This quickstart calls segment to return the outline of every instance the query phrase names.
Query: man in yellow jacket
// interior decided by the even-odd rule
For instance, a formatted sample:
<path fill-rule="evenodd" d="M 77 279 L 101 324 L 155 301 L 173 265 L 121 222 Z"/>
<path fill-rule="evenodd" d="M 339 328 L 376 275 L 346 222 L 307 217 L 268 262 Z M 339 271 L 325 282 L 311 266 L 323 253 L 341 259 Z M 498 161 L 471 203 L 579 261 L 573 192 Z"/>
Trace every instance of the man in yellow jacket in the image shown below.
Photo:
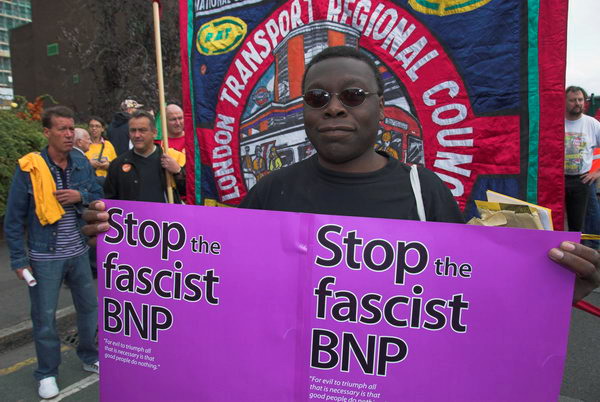
<path fill-rule="evenodd" d="M 59 391 L 56 379 L 60 362 L 60 342 L 55 325 L 55 315 L 60 287 L 64 280 L 69 285 L 78 317 L 79 344 L 77 353 L 86 371 L 99 372 L 98 353 L 94 339 L 97 326 L 97 300 L 89 264 L 86 241 L 80 230 L 82 225 L 81 212 L 92 201 L 102 197 L 101 189 L 94 178 L 92 169 L 87 159 L 81 152 L 74 150 L 74 124 L 73 113 L 69 108 L 58 106 L 46 110 L 42 117 L 43 130 L 49 144 L 39 153 L 31 153 L 21 158 L 15 172 L 9 193 L 4 224 L 4 231 L 10 253 L 11 267 L 20 279 L 24 279 L 24 272 L 29 272 L 37 280 L 37 284 L 29 288 L 34 341 L 36 345 L 38 366 L 33 375 L 39 382 L 39 395 L 43 398 L 53 398 Z M 28 247 L 26 252 L 25 243 L 26 238 Z"/>

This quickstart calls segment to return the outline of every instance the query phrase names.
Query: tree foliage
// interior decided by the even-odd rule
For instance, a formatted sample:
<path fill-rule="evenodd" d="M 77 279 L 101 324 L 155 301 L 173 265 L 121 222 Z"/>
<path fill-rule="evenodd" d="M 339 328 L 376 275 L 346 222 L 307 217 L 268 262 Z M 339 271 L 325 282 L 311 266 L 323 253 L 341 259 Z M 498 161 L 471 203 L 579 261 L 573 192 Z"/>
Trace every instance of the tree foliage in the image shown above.
<path fill-rule="evenodd" d="M 0 113 L 0 142 L 2 145 L 0 148 L 0 216 L 4 216 L 8 192 L 12 177 L 19 158 L 24 155 L 32 151 L 38 151 L 44 146 L 46 142 L 42 132 L 41 122 L 32 120 L 24 120 L 18 117 L 14 111 L 1 110 Z"/>
<path fill-rule="evenodd" d="M 77 65 L 82 72 L 89 75 L 95 87 L 90 95 L 88 108 L 91 114 L 100 114 L 108 119 L 124 99 L 133 98 L 153 109 L 158 109 L 158 91 L 157 86 L 152 2 L 147 0 L 102 0 L 72 2 L 71 15 L 64 18 L 70 24 L 64 24 L 61 28 L 62 35 L 70 45 L 69 54 L 71 61 Z M 178 1 L 163 1 L 161 24 L 162 47 L 165 90 L 167 102 L 181 103 L 181 78 L 178 9 Z M 88 20 L 81 19 L 81 15 L 92 16 L 93 24 Z"/>

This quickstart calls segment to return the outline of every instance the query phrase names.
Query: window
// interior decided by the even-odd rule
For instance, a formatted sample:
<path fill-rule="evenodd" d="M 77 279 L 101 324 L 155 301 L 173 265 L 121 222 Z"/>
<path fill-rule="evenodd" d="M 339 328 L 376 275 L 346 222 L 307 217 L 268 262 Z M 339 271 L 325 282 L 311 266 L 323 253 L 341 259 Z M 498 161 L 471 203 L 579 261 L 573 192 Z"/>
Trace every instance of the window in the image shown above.
<path fill-rule="evenodd" d="M 10 59 L 7 57 L 0 57 L 0 70 L 10 71 L 11 70 L 11 66 Z"/>
<path fill-rule="evenodd" d="M 31 7 L 28 1 L 14 1 L 12 2 L 0 2 L 0 13 L 8 16 L 12 16 L 29 19 L 31 18 Z"/>
<path fill-rule="evenodd" d="M 11 78 L 9 73 L 1 72 L 0 73 L 0 85 L 7 85 L 9 84 L 11 80 L 10 78 Z"/>

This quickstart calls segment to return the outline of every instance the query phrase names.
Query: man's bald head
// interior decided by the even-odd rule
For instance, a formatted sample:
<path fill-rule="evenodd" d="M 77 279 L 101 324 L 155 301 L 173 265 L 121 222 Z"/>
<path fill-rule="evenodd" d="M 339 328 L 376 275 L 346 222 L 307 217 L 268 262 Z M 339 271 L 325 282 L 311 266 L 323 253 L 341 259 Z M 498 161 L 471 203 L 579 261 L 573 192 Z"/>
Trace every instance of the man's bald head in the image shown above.
<path fill-rule="evenodd" d="M 183 134 L 184 125 L 183 116 L 183 110 L 178 105 L 174 104 L 169 104 L 166 108 L 167 129 L 169 138 L 174 138 L 181 137 Z"/>
<path fill-rule="evenodd" d="M 183 113 L 183 111 L 181 107 L 175 104 L 170 104 L 166 106 L 166 111 L 167 113 L 177 111 Z"/>

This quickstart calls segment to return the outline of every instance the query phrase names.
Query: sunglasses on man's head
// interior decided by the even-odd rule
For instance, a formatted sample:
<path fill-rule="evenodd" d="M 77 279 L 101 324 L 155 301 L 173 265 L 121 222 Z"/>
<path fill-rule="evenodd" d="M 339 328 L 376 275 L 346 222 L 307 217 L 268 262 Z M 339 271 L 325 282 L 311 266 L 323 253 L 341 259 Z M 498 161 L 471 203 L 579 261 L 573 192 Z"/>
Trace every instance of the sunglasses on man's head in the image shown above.
<path fill-rule="evenodd" d="M 368 92 L 359 88 L 347 88 L 338 93 L 331 92 L 321 89 L 312 89 L 305 92 L 303 96 L 304 102 L 311 108 L 319 109 L 328 105 L 333 95 L 336 95 L 342 104 L 347 107 L 356 107 L 361 105 L 366 100 L 367 96 L 377 94 L 374 92 Z"/>

